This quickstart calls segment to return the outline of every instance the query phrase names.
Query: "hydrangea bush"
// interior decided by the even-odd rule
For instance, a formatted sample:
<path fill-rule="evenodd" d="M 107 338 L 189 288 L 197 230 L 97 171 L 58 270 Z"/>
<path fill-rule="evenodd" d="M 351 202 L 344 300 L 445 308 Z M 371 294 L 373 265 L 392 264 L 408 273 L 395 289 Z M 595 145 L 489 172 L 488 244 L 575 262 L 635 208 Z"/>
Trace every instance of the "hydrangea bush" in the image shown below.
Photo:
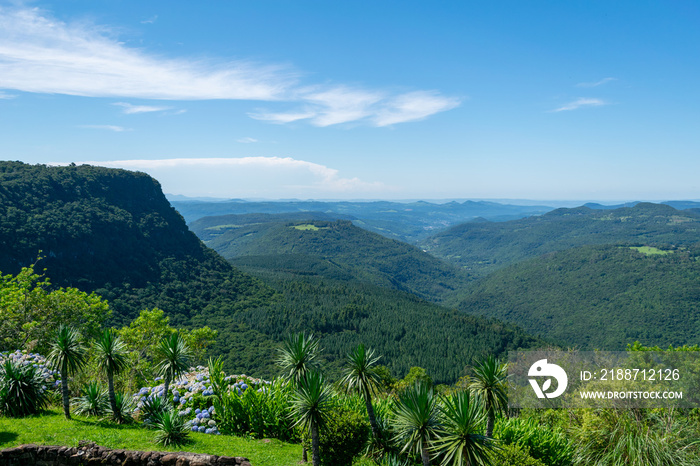
<path fill-rule="evenodd" d="M 13 352 L 7 351 L 0 352 L 0 366 L 6 361 L 11 359 L 16 365 L 27 366 L 32 365 L 39 374 L 45 383 L 44 390 L 55 390 L 59 388 L 61 383 L 60 374 L 57 370 L 52 370 L 45 357 L 39 354 L 27 352 L 26 350 L 17 350 Z"/>
<path fill-rule="evenodd" d="M 214 401 L 215 395 L 210 379 L 208 367 L 198 366 L 185 374 L 178 380 L 171 383 L 167 398 L 177 410 L 178 414 L 191 424 L 191 432 L 198 432 L 208 434 L 221 435 L 215 417 Z M 242 395 L 246 390 L 254 389 L 262 392 L 270 382 L 244 375 L 227 375 L 224 380 L 228 390 Z M 144 403 L 157 397 L 164 397 L 164 383 L 149 387 L 142 387 L 134 396 L 134 401 L 137 406 L 136 414 L 142 414 Z M 154 382 L 161 382 L 163 377 L 157 377 Z M 141 419 L 147 423 L 149 419 Z"/>

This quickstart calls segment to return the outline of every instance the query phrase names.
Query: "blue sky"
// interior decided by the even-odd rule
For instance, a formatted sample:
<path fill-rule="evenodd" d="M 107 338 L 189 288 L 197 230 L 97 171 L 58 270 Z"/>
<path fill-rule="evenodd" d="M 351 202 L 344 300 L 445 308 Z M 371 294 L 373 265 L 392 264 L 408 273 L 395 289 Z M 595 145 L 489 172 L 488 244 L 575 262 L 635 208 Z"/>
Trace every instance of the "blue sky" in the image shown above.
<path fill-rule="evenodd" d="M 146 171 L 160 180 L 166 192 L 185 195 L 242 198 L 389 199 L 502 198 L 606 200 L 700 199 L 700 3 L 687 1 L 522 1 L 496 2 L 358 1 L 221 1 L 215 2 L 106 0 L 0 1 L 0 153 L 4 159 L 38 163 L 90 163 Z"/>

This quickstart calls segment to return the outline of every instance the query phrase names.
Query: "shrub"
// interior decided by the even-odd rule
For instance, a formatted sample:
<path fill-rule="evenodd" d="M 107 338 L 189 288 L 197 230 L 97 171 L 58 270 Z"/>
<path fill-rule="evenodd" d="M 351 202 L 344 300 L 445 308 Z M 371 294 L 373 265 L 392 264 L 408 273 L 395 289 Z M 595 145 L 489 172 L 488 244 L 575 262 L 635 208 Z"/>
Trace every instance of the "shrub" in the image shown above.
<path fill-rule="evenodd" d="M 320 433 L 320 441 L 321 463 L 330 466 L 348 466 L 352 465 L 353 458 L 361 452 L 370 434 L 370 426 L 365 416 L 356 411 L 343 408 L 337 408 L 331 413 L 325 426 Z"/>
<path fill-rule="evenodd" d="M 492 454 L 492 464 L 496 464 L 500 466 L 546 466 L 545 463 L 530 456 L 528 447 L 514 444 L 506 445 L 497 452 Z"/>
<path fill-rule="evenodd" d="M 507 444 L 515 444 L 529 448 L 530 456 L 542 461 L 546 466 L 567 466 L 573 464 L 574 447 L 563 431 L 540 425 L 535 419 L 512 418 L 508 419 L 499 419 L 496 425 L 494 436 Z"/>
<path fill-rule="evenodd" d="M 32 365 L 25 365 L 7 358 L 0 368 L 0 411 L 4 414 L 11 417 L 21 417 L 37 413 L 47 405 L 47 397 L 45 381 L 40 372 Z"/>
<path fill-rule="evenodd" d="M 178 446 L 189 443 L 189 432 L 192 426 L 185 419 L 173 410 L 166 410 L 159 415 L 153 421 L 153 425 L 157 432 L 155 438 L 156 443 L 165 446 L 173 445 Z"/>
<path fill-rule="evenodd" d="M 102 416 L 109 412 L 109 407 L 107 391 L 97 382 L 91 382 L 84 385 L 80 390 L 81 396 L 74 399 L 73 402 L 74 402 L 77 414 L 91 416 Z"/>
<path fill-rule="evenodd" d="M 219 396 L 213 398 L 214 418 L 221 432 L 225 434 L 250 435 L 256 438 L 278 438 L 282 440 L 289 440 L 295 438 L 296 432 L 293 428 L 293 422 L 290 417 L 292 389 L 290 384 L 280 379 L 270 384 L 257 389 L 250 387 L 242 390 L 234 385 Z"/>

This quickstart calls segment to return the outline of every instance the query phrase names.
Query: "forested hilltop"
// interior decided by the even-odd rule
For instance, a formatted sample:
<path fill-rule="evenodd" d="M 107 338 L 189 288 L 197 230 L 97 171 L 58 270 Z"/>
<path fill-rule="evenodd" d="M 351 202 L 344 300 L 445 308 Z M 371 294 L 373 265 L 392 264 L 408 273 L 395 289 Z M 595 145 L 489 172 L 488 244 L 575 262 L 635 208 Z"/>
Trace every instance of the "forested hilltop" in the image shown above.
<path fill-rule="evenodd" d="M 476 276 L 482 276 L 517 262 L 551 252 L 587 245 L 619 244 L 660 246 L 683 245 L 692 245 L 700 242 L 700 211 L 696 209 L 678 210 L 666 204 L 639 203 L 634 206 L 607 210 L 585 207 L 557 209 L 540 216 L 504 222 L 469 222 L 450 228 L 431 237 L 421 243 L 422 247 L 432 254 L 461 266 Z M 678 203 L 674 205 L 696 205 L 692 203 Z"/>
<path fill-rule="evenodd" d="M 194 222 L 189 226 L 209 246 L 235 265 L 243 268 L 250 267 L 292 272 L 301 275 L 315 275 L 337 280 L 363 282 L 409 292 L 430 301 L 442 302 L 466 286 L 470 276 L 458 267 L 434 257 L 414 246 L 359 228 L 347 220 L 326 221 L 327 214 L 310 212 L 305 214 L 245 215 L 230 215 L 218 217 L 207 217 Z"/>
<path fill-rule="evenodd" d="M 428 303 L 411 294 L 367 284 L 328 283 L 323 276 L 314 282 L 300 281 L 296 275 L 276 275 L 265 283 L 233 267 L 190 232 L 181 216 L 169 204 L 156 181 L 145 174 L 88 166 L 49 167 L 15 162 L 0 162 L 0 273 L 15 274 L 41 257 L 36 270 L 44 269 L 54 286 L 72 286 L 87 292 L 94 291 L 108 300 L 112 311 L 112 325 L 121 326 L 132 320 L 142 309 L 163 308 L 174 327 L 208 326 L 220 332 L 210 354 L 223 356 L 228 369 L 266 377 L 274 375 L 273 359 L 279 340 L 290 332 L 312 329 L 328 343 L 326 359 L 330 367 L 337 367 L 351 348 L 363 341 L 378 345 L 386 358 L 382 361 L 400 376 L 412 365 L 421 364 L 436 381 L 452 382 L 475 356 L 544 344 L 516 327 L 451 311 Z"/>

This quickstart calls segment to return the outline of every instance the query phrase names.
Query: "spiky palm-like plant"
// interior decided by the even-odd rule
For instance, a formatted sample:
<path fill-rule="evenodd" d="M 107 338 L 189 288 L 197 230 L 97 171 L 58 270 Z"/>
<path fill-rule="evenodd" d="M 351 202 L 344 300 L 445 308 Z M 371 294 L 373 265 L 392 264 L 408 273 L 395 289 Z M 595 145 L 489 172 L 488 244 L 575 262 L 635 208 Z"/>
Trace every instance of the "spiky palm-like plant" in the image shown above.
<path fill-rule="evenodd" d="M 101 416 L 108 412 L 108 408 L 109 404 L 107 392 L 98 382 L 95 381 L 86 383 L 80 391 L 80 397 L 74 399 L 75 411 L 77 414 L 91 416 Z"/>
<path fill-rule="evenodd" d="M 159 414 L 153 422 L 153 426 L 157 432 L 155 438 L 156 443 L 165 446 L 173 445 L 180 446 L 189 443 L 189 433 L 191 429 L 191 423 L 187 421 L 173 409 L 168 409 Z"/>
<path fill-rule="evenodd" d="M 332 406 L 331 389 L 325 382 L 324 378 L 320 372 L 314 371 L 310 371 L 302 378 L 299 381 L 292 399 L 292 414 L 296 419 L 295 425 L 301 425 L 304 430 L 310 432 L 312 443 L 312 458 L 313 466 L 320 466 L 320 441 L 319 430 L 324 426 L 328 419 L 329 411 Z"/>
<path fill-rule="evenodd" d="M 47 394 L 44 388 L 45 382 L 39 372 L 31 365 L 23 365 L 15 362 L 8 358 L 0 367 L 0 413 L 13 417 L 21 417 L 37 413 L 47 405 Z"/>
<path fill-rule="evenodd" d="M 505 411 L 508 405 L 507 396 L 507 364 L 501 362 L 493 356 L 488 356 L 487 358 L 475 364 L 473 368 L 473 373 L 472 380 L 469 386 L 470 390 L 482 399 L 487 416 L 487 421 L 486 436 L 492 438 L 496 413 Z"/>
<path fill-rule="evenodd" d="M 463 466 L 473 466 L 481 464 L 489 460 L 489 453 L 495 446 L 492 440 L 484 435 L 486 417 L 483 405 L 479 397 L 471 395 L 468 391 L 454 393 L 448 397 L 443 397 L 440 409 L 442 416 L 442 425 L 438 433 L 438 439 L 435 443 L 436 447 L 443 455 L 442 465 Z"/>
<path fill-rule="evenodd" d="M 291 334 L 283 341 L 282 346 L 278 351 L 278 356 L 276 360 L 276 365 L 282 370 L 284 379 L 291 382 L 295 388 L 301 380 L 311 371 L 318 369 L 318 364 L 317 357 L 320 351 L 319 346 L 319 340 L 312 334 L 307 335 L 303 332 L 296 334 Z M 306 445 L 302 446 L 302 462 L 308 462 Z"/>
<path fill-rule="evenodd" d="M 381 382 L 381 377 L 375 372 L 374 368 L 380 357 L 375 357 L 372 349 L 367 350 L 363 344 L 359 344 L 347 358 L 344 372 L 344 376 L 340 383 L 349 391 L 359 392 L 364 398 L 369 420 L 374 438 L 378 440 L 382 438 L 377 422 L 372 403 L 371 395 L 374 393 Z"/>
<path fill-rule="evenodd" d="M 395 440 L 402 448 L 401 453 L 408 452 L 420 455 L 423 466 L 430 466 L 430 451 L 440 425 L 438 403 L 438 397 L 434 395 L 433 389 L 426 384 L 419 382 L 410 387 L 402 393 L 394 407 L 394 420 Z"/>
<path fill-rule="evenodd" d="M 175 333 L 162 339 L 157 349 L 157 354 L 160 360 L 156 367 L 158 374 L 164 378 L 164 387 L 163 396 L 166 400 L 168 397 L 170 383 L 185 372 L 188 368 L 191 357 L 191 352 L 183 338 L 179 333 Z"/>
<path fill-rule="evenodd" d="M 276 361 L 277 366 L 281 368 L 284 378 L 296 385 L 311 371 L 318 368 L 318 363 L 317 358 L 320 351 L 319 346 L 319 341 L 312 333 L 307 336 L 304 332 L 290 335 L 283 341 L 282 346 L 278 351 L 278 357 Z"/>
<path fill-rule="evenodd" d="M 66 326 L 60 326 L 57 332 L 48 357 L 48 361 L 54 368 L 60 372 L 61 376 L 64 416 L 65 414 L 66 419 L 71 419 L 70 412 L 70 402 L 68 380 L 69 377 L 79 371 L 86 364 L 86 352 L 80 340 L 80 334 L 76 329 Z"/>
<path fill-rule="evenodd" d="M 108 382 L 108 397 L 112 412 L 117 416 L 113 419 L 120 423 L 124 420 L 118 417 L 119 413 L 116 404 L 114 385 L 114 376 L 118 374 L 128 366 L 126 346 L 114 331 L 107 329 L 100 336 L 95 343 L 94 347 L 97 355 L 99 369 L 105 372 Z"/>

